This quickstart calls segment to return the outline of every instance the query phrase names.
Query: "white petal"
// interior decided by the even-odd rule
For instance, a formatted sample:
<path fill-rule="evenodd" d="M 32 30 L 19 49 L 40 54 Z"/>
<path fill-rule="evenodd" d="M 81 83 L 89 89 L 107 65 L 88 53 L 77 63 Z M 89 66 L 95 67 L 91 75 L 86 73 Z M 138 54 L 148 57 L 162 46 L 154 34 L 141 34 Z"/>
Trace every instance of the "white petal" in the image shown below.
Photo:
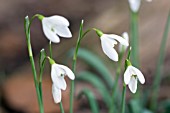
<path fill-rule="evenodd" d="M 119 52 L 124 52 L 127 48 L 129 46 L 125 46 L 121 44 L 119 44 Z M 129 44 L 129 37 L 127 32 L 124 32 L 122 35 L 122 36 Z"/>
<path fill-rule="evenodd" d="M 140 8 L 141 0 L 128 0 L 129 2 L 130 7 L 133 12 L 138 12 L 139 8 Z"/>
<path fill-rule="evenodd" d="M 152 2 L 152 0 L 145 0 L 148 2 Z"/>
<path fill-rule="evenodd" d="M 120 42 L 122 45 L 129 46 L 129 45 L 128 41 L 123 38 L 120 36 L 113 34 L 108 34 L 107 36 L 112 39 L 114 39 Z"/>
<path fill-rule="evenodd" d="M 122 33 L 122 37 L 128 42 L 129 42 L 129 37 L 127 32 L 123 32 L 125 33 Z"/>
<path fill-rule="evenodd" d="M 65 90 L 67 85 L 66 84 L 65 80 L 64 79 L 64 74 L 65 74 L 64 70 L 57 65 L 58 64 L 54 64 L 52 65 L 51 76 L 52 80 L 54 85 L 58 88 L 64 90 Z"/>
<path fill-rule="evenodd" d="M 53 83 L 52 88 L 52 92 L 53 98 L 55 103 L 60 103 L 61 101 L 61 96 L 62 98 L 61 94 L 61 90 L 56 87 L 55 86 Z"/>
<path fill-rule="evenodd" d="M 118 54 L 114 48 L 113 48 L 112 44 L 109 44 L 111 43 L 107 40 L 106 39 L 108 38 L 103 37 L 99 38 L 101 39 L 101 45 L 104 52 L 110 59 L 114 61 L 118 61 Z"/>
<path fill-rule="evenodd" d="M 55 43 L 59 43 L 60 41 L 59 37 L 56 35 L 56 33 L 51 30 L 51 26 L 47 21 L 43 19 L 42 22 L 43 31 L 46 37 L 51 41 Z"/>
<path fill-rule="evenodd" d="M 138 79 L 139 79 L 140 83 L 143 84 L 145 83 L 145 79 L 144 76 L 140 70 L 132 66 L 132 67 L 136 74 Z"/>
<path fill-rule="evenodd" d="M 128 85 L 130 90 L 132 93 L 136 93 L 137 87 L 137 79 L 134 79 L 136 78 L 132 76 Z"/>
<path fill-rule="evenodd" d="M 124 74 L 124 81 L 126 85 L 129 84 L 132 74 L 130 72 L 131 67 L 129 66 L 128 66 Z"/>
<path fill-rule="evenodd" d="M 75 78 L 75 76 L 71 69 L 70 70 L 67 66 L 61 65 L 58 64 L 59 67 L 63 69 L 68 77 L 72 80 L 76 79 Z"/>
<path fill-rule="evenodd" d="M 71 32 L 67 26 L 59 25 L 57 26 L 55 26 L 54 29 L 55 29 L 55 33 L 62 37 L 71 38 L 72 36 Z"/>
<path fill-rule="evenodd" d="M 44 17 L 43 21 L 45 19 L 51 23 L 53 25 L 60 25 L 69 26 L 69 22 L 66 18 L 62 16 L 54 15 L 55 16 L 45 17 Z"/>
<path fill-rule="evenodd" d="M 103 40 L 108 43 L 111 47 L 114 47 L 117 43 L 118 42 L 114 39 L 109 37 L 108 36 L 107 34 L 103 34 L 100 38 L 102 39 L 100 40 Z"/>

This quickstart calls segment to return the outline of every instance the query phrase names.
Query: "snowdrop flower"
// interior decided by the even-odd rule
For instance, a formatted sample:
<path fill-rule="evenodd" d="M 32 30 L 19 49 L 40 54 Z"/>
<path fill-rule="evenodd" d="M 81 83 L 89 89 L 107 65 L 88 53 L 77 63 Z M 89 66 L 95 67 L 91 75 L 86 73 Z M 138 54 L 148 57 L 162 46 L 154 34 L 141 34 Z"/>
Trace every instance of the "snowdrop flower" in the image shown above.
<path fill-rule="evenodd" d="M 64 77 L 67 76 L 72 80 L 76 79 L 75 78 L 75 76 L 73 72 L 66 66 L 58 64 L 55 63 L 54 60 L 53 61 L 50 57 L 49 59 L 51 66 L 52 64 L 51 68 L 52 66 L 51 71 L 51 76 L 53 84 L 52 87 L 52 92 L 55 104 L 56 103 L 60 103 L 61 101 L 61 96 L 62 98 L 61 94 L 61 90 L 66 90 L 67 85 L 65 80 Z"/>
<path fill-rule="evenodd" d="M 131 10 L 136 13 L 136 11 L 137 13 L 139 9 L 141 4 L 141 0 L 128 0 L 130 7 Z M 147 2 L 151 2 L 153 0 L 146 0 Z"/>
<path fill-rule="evenodd" d="M 118 61 L 118 54 L 114 48 L 114 47 L 118 42 L 122 44 L 123 45 L 127 46 L 129 45 L 127 41 L 123 38 L 120 36 L 113 34 L 103 34 L 100 30 L 96 29 L 94 29 L 99 37 L 100 37 L 101 41 L 101 44 L 103 51 L 110 59 L 114 61 Z"/>
<path fill-rule="evenodd" d="M 43 31 L 45 35 L 51 42 L 58 43 L 60 42 L 60 40 L 59 36 L 67 38 L 71 38 L 72 36 L 72 35 L 68 27 L 69 25 L 69 21 L 65 18 L 61 16 L 56 15 L 48 17 L 44 17 L 44 16 L 38 14 L 38 17 L 42 22 Z"/>
<path fill-rule="evenodd" d="M 125 50 L 129 47 L 121 44 L 119 44 L 119 45 L 119 52 L 121 53 L 125 51 Z M 122 36 L 129 44 L 129 37 L 127 32 L 124 32 L 122 35 Z"/>
<path fill-rule="evenodd" d="M 126 60 L 127 63 L 128 61 L 128 66 L 124 74 L 124 82 L 127 86 L 128 85 L 129 88 L 132 93 L 135 93 L 137 89 L 137 85 L 138 79 L 142 85 L 143 84 L 145 83 L 145 79 L 144 76 L 140 70 L 133 66 L 131 64 L 129 60 Z"/>

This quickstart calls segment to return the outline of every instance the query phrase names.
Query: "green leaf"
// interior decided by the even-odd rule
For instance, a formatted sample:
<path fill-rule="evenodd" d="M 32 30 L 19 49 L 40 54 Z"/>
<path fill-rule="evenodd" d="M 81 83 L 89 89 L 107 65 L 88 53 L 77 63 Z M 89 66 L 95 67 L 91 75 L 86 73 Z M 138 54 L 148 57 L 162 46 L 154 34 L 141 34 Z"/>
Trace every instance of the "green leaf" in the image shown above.
<path fill-rule="evenodd" d="M 83 89 L 78 96 L 79 99 L 82 95 L 85 95 L 89 102 L 91 109 L 92 113 L 99 113 L 99 109 L 98 104 L 92 91 L 88 89 Z"/>
<path fill-rule="evenodd" d="M 140 113 L 141 109 L 142 111 L 142 106 L 140 102 L 140 100 L 135 98 L 136 99 L 131 99 L 129 103 L 129 109 L 130 113 Z"/>
<path fill-rule="evenodd" d="M 154 79 L 155 77 L 154 81 L 152 89 L 153 88 L 152 92 L 153 90 L 153 95 L 151 99 L 151 108 L 152 110 L 156 110 L 157 104 L 158 93 L 160 85 L 161 80 L 162 80 L 161 76 L 163 67 L 164 58 L 165 54 L 166 44 L 168 36 L 168 35 L 170 28 L 170 12 L 169 10 L 169 14 L 167 20 L 167 21 L 164 32 L 161 44 L 160 50 L 159 57 L 156 68 L 155 76 Z"/>
<path fill-rule="evenodd" d="M 158 105 L 160 110 L 165 111 L 162 113 L 169 113 L 170 109 L 170 100 L 166 100 L 162 102 Z"/>
<path fill-rule="evenodd" d="M 147 109 L 145 109 L 141 112 L 144 113 L 153 113 L 153 112 Z"/>
<path fill-rule="evenodd" d="M 93 73 L 86 71 L 79 73 L 76 77 L 76 81 L 82 81 L 87 82 L 91 84 L 95 87 L 96 87 L 97 91 L 98 90 L 102 97 L 104 101 L 108 108 L 111 104 L 111 97 L 108 90 L 107 89 L 102 80 Z"/>
<path fill-rule="evenodd" d="M 79 48 L 79 50 L 78 55 L 77 53 L 78 58 L 82 59 L 83 61 L 96 70 L 96 71 L 100 73 L 102 77 L 105 81 L 107 84 L 108 87 L 109 85 L 110 90 L 113 86 L 113 79 L 111 74 L 107 68 L 107 66 L 105 66 L 101 59 L 95 54 L 85 49 L 81 48 Z M 68 56 L 70 58 L 72 57 L 74 53 L 74 49 L 71 49 L 68 53 L 67 57 Z"/>

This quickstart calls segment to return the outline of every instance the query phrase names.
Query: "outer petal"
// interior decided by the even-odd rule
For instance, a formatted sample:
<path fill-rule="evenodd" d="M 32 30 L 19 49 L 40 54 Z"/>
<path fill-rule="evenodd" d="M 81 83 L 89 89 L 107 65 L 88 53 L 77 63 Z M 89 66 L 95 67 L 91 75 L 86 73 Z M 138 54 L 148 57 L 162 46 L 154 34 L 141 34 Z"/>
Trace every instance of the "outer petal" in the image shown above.
<path fill-rule="evenodd" d="M 117 43 L 118 42 L 114 39 L 109 37 L 108 36 L 107 34 L 103 34 L 100 38 L 102 39 L 100 40 L 103 40 L 108 43 L 111 47 L 114 47 Z"/>
<path fill-rule="evenodd" d="M 52 92 L 53 98 L 55 103 L 60 103 L 61 101 L 61 96 L 62 98 L 61 94 L 61 90 L 56 87 L 55 86 L 53 83 L 52 88 Z"/>
<path fill-rule="evenodd" d="M 118 61 L 118 54 L 114 48 L 112 46 L 109 41 L 108 39 L 107 41 L 107 37 L 103 37 L 99 38 L 101 39 L 101 45 L 104 52 L 110 59 L 114 61 Z"/>
<path fill-rule="evenodd" d="M 132 67 L 128 66 L 124 74 L 124 81 L 126 85 L 129 84 L 129 83 L 131 79 L 132 74 L 130 72 L 131 68 Z"/>
<path fill-rule="evenodd" d="M 49 22 L 45 19 L 43 19 L 42 22 L 43 31 L 46 37 L 51 41 L 55 43 L 59 43 L 60 41 L 59 37 L 56 35 L 56 33 L 51 30 L 51 26 Z"/>
<path fill-rule="evenodd" d="M 71 32 L 67 26 L 59 25 L 57 25 L 53 28 L 55 28 L 55 33 L 62 37 L 71 38 L 72 36 Z"/>
<path fill-rule="evenodd" d="M 76 79 L 75 78 L 75 76 L 71 69 L 70 69 L 66 66 L 57 64 L 59 67 L 63 69 L 68 77 L 72 80 Z"/>
<path fill-rule="evenodd" d="M 120 36 L 113 34 L 109 34 L 106 36 L 112 39 L 114 39 L 120 42 L 122 45 L 129 46 L 129 45 L 128 41 Z"/>
<path fill-rule="evenodd" d="M 128 85 L 130 90 L 132 93 L 136 93 L 137 87 L 137 79 L 134 79 L 136 78 L 132 76 Z"/>
<path fill-rule="evenodd" d="M 46 19 L 53 25 L 60 25 L 69 26 L 69 22 L 66 18 L 62 16 L 54 15 L 55 16 L 46 17 L 42 20 Z"/>
<path fill-rule="evenodd" d="M 122 33 L 122 37 L 128 42 L 129 42 L 129 37 L 127 32 L 123 32 L 125 33 Z"/>
<path fill-rule="evenodd" d="M 145 83 L 145 79 L 144 76 L 140 70 L 132 66 L 132 67 L 138 78 L 141 84 L 144 84 Z"/>
<path fill-rule="evenodd" d="M 67 85 L 66 84 L 65 80 L 64 79 L 64 74 L 65 74 L 63 69 L 59 67 L 58 66 L 57 64 L 53 64 L 52 66 L 51 75 L 52 80 L 54 85 L 58 88 L 64 90 L 65 90 Z"/>
<path fill-rule="evenodd" d="M 133 12 L 138 12 L 139 8 L 140 8 L 141 0 L 128 0 L 129 2 L 130 7 Z"/>

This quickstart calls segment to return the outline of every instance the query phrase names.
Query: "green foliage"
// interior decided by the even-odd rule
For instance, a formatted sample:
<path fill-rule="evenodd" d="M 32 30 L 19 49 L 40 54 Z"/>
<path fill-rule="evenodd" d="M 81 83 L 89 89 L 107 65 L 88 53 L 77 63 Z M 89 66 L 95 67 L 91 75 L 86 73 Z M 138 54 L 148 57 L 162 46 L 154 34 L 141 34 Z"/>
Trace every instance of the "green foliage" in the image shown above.
<path fill-rule="evenodd" d="M 92 113 L 99 113 L 99 109 L 98 104 L 92 91 L 88 89 L 83 89 L 78 96 L 79 99 L 82 95 L 85 95 L 89 102 L 91 109 Z"/>
<path fill-rule="evenodd" d="M 131 23 L 130 28 L 130 36 L 131 40 L 130 40 L 132 48 L 131 59 L 132 57 L 132 63 L 135 67 L 139 67 L 139 46 L 138 48 L 139 44 L 138 40 L 139 42 L 138 33 L 138 13 L 135 13 L 131 11 L 131 21 L 130 25 Z"/>
<path fill-rule="evenodd" d="M 93 73 L 86 71 L 80 73 L 76 76 L 76 80 L 78 81 L 82 81 L 87 82 L 93 85 L 100 93 L 104 101 L 108 108 L 109 108 L 109 107 L 111 104 L 111 97 L 105 85 L 102 80 Z"/>
<path fill-rule="evenodd" d="M 165 100 L 167 101 L 164 101 L 159 104 L 159 108 L 162 113 L 169 113 L 170 109 L 170 100 Z"/>
<path fill-rule="evenodd" d="M 140 113 L 140 112 L 142 108 L 141 109 L 142 106 L 140 102 L 140 100 L 135 98 L 136 99 L 131 99 L 129 103 L 129 109 L 130 113 Z"/>
<path fill-rule="evenodd" d="M 158 93 L 160 85 L 161 80 L 161 76 L 163 67 L 163 63 L 165 54 L 166 44 L 168 36 L 168 35 L 170 28 L 170 12 L 169 10 L 169 14 L 168 16 L 166 25 L 163 36 L 160 49 L 159 57 L 156 68 L 155 77 L 153 85 L 152 89 L 153 87 L 153 93 L 151 105 L 151 109 L 154 111 L 156 110 L 157 104 Z"/>

